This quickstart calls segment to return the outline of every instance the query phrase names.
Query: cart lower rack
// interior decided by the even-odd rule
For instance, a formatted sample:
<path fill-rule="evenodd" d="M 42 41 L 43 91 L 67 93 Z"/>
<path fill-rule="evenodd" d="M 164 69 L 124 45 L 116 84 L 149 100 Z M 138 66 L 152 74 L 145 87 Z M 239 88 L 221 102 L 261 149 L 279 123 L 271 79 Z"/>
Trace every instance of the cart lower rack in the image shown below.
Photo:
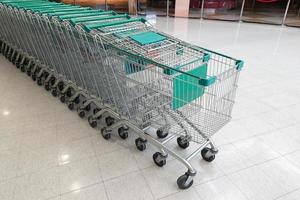
<path fill-rule="evenodd" d="M 132 18 L 125 14 L 118 14 L 112 11 L 93 10 L 87 7 L 82 7 L 40 0 L 36 1 L 28 0 L 0 0 L 0 15 L 1 19 L 0 40 L 0 52 L 41 86 L 68 105 L 69 110 L 76 109 L 80 117 L 87 118 L 90 125 L 94 128 L 99 128 L 104 139 L 110 139 L 112 133 L 116 130 L 122 139 L 127 139 L 129 132 L 137 135 L 135 143 L 138 150 L 144 151 L 148 142 L 157 147 L 158 151 L 153 154 L 153 160 L 157 166 L 164 167 L 169 154 L 187 167 L 188 171 L 177 179 L 178 187 L 182 189 L 189 188 L 193 183 L 193 178 L 197 173 L 188 161 L 201 152 L 203 159 L 209 162 L 213 161 L 218 150 L 211 141 L 212 136 L 230 121 L 235 98 L 239 74 L 244 62 L 194 45 L 189 44 L 155 29 L 144 18 Z M 179 147 L 186 149 L 192 141 L 198 144 L 198 148 L 185 158 L 167 145 L 174 139 L 178 142 Z"/>

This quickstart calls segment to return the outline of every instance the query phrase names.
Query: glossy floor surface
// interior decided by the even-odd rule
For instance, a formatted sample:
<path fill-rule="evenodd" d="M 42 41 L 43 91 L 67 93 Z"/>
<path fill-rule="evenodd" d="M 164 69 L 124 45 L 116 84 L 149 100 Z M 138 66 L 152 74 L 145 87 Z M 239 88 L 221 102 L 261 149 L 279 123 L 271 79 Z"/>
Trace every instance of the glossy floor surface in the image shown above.
<path fill-rule="evenodd" d="M 159 169 L 152 161 L 152 155 L 156 150 L 151 146 L 144 152 L 138 152 L 133 142 L 134 136 L 125 141 L 116 136 L 109 141 L 105 141 L 97 130 L 90 128 L 86 120 L 81 119 L 29 78 L 18 70 L 1 55 L 0 58 L 0 200 L 7 200 L 129 200 L 151 200 L 155 199 L 180 200 L 300 200 L 300 56 L 300 29 L 256 24 L 193 20 L 189 19 L 154 18 L 149 20 L 159 29 L 187 41 L 245 60 L 246 65 L 240 76 L 238 93 L 233 114 L 233 120 L 214 137 L 215 142 L 219 147 L 219 153 L 213 163 L 207 163 L 197 156 L 192 162 L 198 172 L 192 188 L 182 191 L 177 188 L 176 181 L 177 177 L 185 172 L 183 166 L 170 157 L 165 167 Z"/>

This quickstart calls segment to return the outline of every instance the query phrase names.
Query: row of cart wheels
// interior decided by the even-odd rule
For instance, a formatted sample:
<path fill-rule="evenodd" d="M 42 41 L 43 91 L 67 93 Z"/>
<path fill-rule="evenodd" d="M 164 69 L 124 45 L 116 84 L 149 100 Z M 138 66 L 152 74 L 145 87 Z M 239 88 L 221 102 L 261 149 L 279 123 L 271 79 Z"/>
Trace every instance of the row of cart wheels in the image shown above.
<path fill-rule="evenodd" d="M 54 74 L 48 71 L 34 65 L 32 61 L 24 59 L 20 56 L 12 56 L 11 51 L 1 52 L 1 53 L 18 68 L 29 76 L 40 86 L 44 86 L 44 90 L 51 92 L 52 96 L 58 97 L 61 102 L 66 104 L 70 110 L 76 109 L 79 117 L 82 118 L 87 118 L 89 125 L 93 128 L 98 127 L 98 123 L 104 116 L 96 114 L 102 109 L 95 107 L 97 108 L 92 108 L 91 104 L 84 107 L 80 107 L 86 103 L 86 99 L 82 98 L 79 96 L 74 97 L 76 89 L 71 87 L 67 88 L 67 84 L 63 81 L 59 81 Z M 104 120 L 106 126 L 100 129 L 101 134 L 105 140 L 109 140 L 112 134 L 112 130 L 109 127 L 113 125 L 116 121 L 113 117 L 107 116 Z M 180 189 L 186 189 L 190 187 L 193 183 L 192 177 L 196 174 L 191 174 L 188 172 L 181 176 L 177 180 L 177 184 Z M 152 157 L 154 162 L 157 166 L 162 167 L 166 165 L 167 159 L 167 155 L 164 155 L 160 152 L 155 152 Z M 212 162 L 215 158 L 215 153 L 210 147 L 206 147 L 201 150 L 201 155 L 204 160 L 208 162 Z M 180 148 L 185 149 L 189 147 L 189 138 L 185 136 L 181 136 L 177 138 L 177 143 Z M 147 140 L 139 137 L 135 141 L 136 148 L 140 151 L 144 151 L 147 146 Z M 128 127 L 122 126 L 118 128 L 117 132 L 120 138 L 124 140 L 128 138 L 129 134 Z M 168 133 L 161 130 L 157 130 L 156 134 L 159 139 L 167 138 Z"/>

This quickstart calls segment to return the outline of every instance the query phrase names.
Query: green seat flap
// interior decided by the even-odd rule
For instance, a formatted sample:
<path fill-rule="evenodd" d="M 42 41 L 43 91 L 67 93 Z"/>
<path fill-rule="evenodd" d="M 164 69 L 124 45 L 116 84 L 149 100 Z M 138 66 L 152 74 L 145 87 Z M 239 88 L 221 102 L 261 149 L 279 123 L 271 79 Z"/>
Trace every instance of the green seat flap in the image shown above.
<path fill-rule="evenodd" d="M 141 45 L 145 45 L 155 43 L 162 41 L 166 39 L 166 37 L 154 32 L 150 31 L 149 32 L 145 32 L 134 35 L 128 36 L 132 39 Z"/>

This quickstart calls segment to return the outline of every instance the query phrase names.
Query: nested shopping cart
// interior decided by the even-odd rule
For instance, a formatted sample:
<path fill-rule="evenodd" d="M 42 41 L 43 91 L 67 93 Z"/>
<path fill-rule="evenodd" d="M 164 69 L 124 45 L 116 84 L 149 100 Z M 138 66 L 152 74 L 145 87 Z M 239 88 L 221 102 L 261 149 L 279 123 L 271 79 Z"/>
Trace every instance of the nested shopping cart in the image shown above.
<path fill-rule="evenodd" d="M 70 109 L 76 102 L 79 115 L 83 117 L 88 114 L 88 121 L 93 128 L 99 125 L 103 137 L 108 140 L 115 129 L 122 139 L 126 139 L 129 132 L 137 134 L 136 147 L 141 151 L 145 151 L 147 142 L 157 147 L 158 151 L 152 155 L 155 164 L 161 167 L 166 164 L 167 156 L 171 155 L 187 167 L 188 171 L 177 179 L 178 187 L 182 189 L 189 188 L 192 184 L 196 171 L 189 161 L 200 152 L 204 160 L 210 162 L 214 160 L 217 149 L 211 141 L 212 136 L 230 121 L 235 98 L 239 74 L 244 62 L 194 45 L 189 44 L 155 29 L 144 18 L 133 18 L 125 14 L 118 14 L 112 11 L 102 11 L 40 0 L 36 1 L 26 0 L 1 0 L 0 4 L 1 26 L 5 27 L 0 31 L 2 43 L 1 50 L 13 60 L 20 62 L 18 56 L 10 55 L 20 51 L 29 58 L 35 65 L 27 64 L 27 70 L 49 89 L 53 91 L 59 90 L 60 99 L 68 97 L 67 101 Z M 192 141 L 199 145 L 190 155 L 185 157 L 168 145 L 175 139 L 180 148 L 186 149 Z M 74 91 L 68 94 L 71 87 Z"/>

